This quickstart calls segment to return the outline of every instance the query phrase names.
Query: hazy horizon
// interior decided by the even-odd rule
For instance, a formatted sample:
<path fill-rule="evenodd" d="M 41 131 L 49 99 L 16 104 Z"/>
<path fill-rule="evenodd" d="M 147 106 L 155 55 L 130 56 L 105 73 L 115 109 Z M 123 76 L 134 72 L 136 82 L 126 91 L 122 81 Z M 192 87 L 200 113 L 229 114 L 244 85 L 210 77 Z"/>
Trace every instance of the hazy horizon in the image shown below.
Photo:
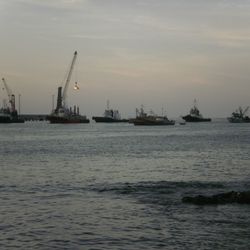
<path fill-rule="evenodd" d="M 249 29 L 250 17 L 250 2 L 245 0 L 213 0 L 209 1 L 201 0 L 86 0 L 0 0 L 0 29 L 1 35 L 0 60 L 1 78 L 4 77 L 16 96 L 21 95 L 21 113 L 50 113 L 52 106 L 52 94 L 56 98 L 58 85 L 64 85 L 63 80 L 67 72 L 75 50 L 79 52 L 68 92 L 68 103 L 79 105 L 81 113 L 89 116 L 102 114 L 109 99 L 111 108 L 118 109 L 123 117 L 133 117 L 135 110 L 143 104 L 147 111 L 152 110 L 157 113 L 161 113 L 163 108 L 170 118 L 186 114 L 196 98 L 201 112 L 204 116 L 215 117 L 226 117 L 240 106 L 250 106 L 250 52 L 250 33 Z M 0 100 L 1 106 L 6 94 L 1 84 Z M 75 80 L 79 83 L 80 91 L 73 90 Z"/>

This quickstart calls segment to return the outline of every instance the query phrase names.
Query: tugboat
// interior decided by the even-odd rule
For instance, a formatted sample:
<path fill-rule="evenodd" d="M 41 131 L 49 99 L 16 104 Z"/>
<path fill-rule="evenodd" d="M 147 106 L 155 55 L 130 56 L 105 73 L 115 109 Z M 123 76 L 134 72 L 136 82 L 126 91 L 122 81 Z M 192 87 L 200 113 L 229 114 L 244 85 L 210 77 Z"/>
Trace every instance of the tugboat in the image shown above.
<path fill-rule="evenodd" d="M 152 112 L 152 114 L 148 115 L 149 114 L 145 113 L 143 108 L 142 106 L 140 110 L 136 109 L 136 118 L 131 120 L 132 123 L 137 126 L 139 125 L 152 126 L 172 125 L 175 125 L 175 121 L 174 120 L 170 120 L 166 117 L 168 116 L 161 116 L 157 115 Z"/>
<path fill-rule="evenodd" d="M 79 107 L 74 106 L 73 111 L 72 108 L 68 108 L 66 104 L 66 97 L 67 91 L 71 77 L 73 69 L 77 56 L 77 51 L 75 51 L 67 77 L 63 91 L 62 90 L 62 86 L 58 87 L 57 104 L 56 108 L 54 111 L 53 109 L 51 114 L 47 116 L 47 120 L 49 120 L 51 124 L 52 123 L 89 123 L 89 119 L 88 119 L 84 116 L 80 115 L 79 111 Z M 74 85 L 77 86 L 77 83 Z"/>
<path fill-rule="evenodd" d="M 239 107 L 236 111 L 232 113 L 231 117 L 229 117 L 227 118 L 229 122 L 234 123 L 250 123 L 250 120 L 249 116 L 246 115 L 247 111 L 248 111 L 249 107 L 245 108 L 244 112 L 242 108 L 243 107 Z"/>
<path fill-rule="evenodd" d="M 191 109 L 189 114 L 185 116 L 182 117 L 182 119 L 183 119 L 187 122 L 211 122 L 211 118 L 204 118 L 197 107 L 197 104 L 195 99 L 194 101 L 194 105 Z"/>
<path fill-rule="evenodd" d="M 4 78 L 2 78 L 2 79 L 5 89 L 7 92 L 9 99 L 10 107 L 5 103 L 3 108 L 0 109 L 0 123 L 24 123 L 24 119 L 21 119 L 18 115 L 18 113 L 15 106 L 15 96 L 7 84 Z"/>
<path fill-rule="evenodd" d="M 109 108 L 109 101 L 107 101 L 107 108 L 104 112 L 103 116 L 93 116 L 92 119 L 96 121 L 94 122 L 101 123 L 114 123 L 123 122 L 127 122 L 130 120 L 126 119 L 121 119 L 121 118 L 120 114 L 118 110 L 114 110 Z"/>

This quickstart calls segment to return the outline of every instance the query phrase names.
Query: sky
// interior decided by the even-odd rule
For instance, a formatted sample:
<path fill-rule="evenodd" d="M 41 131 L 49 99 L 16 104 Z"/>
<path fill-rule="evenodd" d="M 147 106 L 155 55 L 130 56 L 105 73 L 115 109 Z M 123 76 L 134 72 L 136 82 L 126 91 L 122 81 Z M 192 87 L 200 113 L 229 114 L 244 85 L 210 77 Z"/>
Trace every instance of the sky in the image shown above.
<path fill-rule="evenodd" d="M 79 105 L 81 113 L 90 117 L 94 115 L 102 115 L 108 99 L 112 108 L 118 109 L 123 117 L 134 117 L 136 107 L 144 106 L 146 112 L 151 110 L 159 114 L 164 110 L 169 117 L 177 117 L 188 113 L 195 98 L 202 115 L 210 117 L 227 117 L 239 106 L 247 107 L 250 103 L 250 0 L 79 0 L 0 0 L 0 73 L 16 96 L 21 95 L 21 113 L 49 114 L 52 108 L 52 95 L 56 97 L 58 86 L 63 86 L 75 49 L 78 53 L 68 92 L 68 105 Z M 1 87 L 0 98 L 1 104 L 7 95 Z M 77 92 L 73 88 L 76 80 L 80 88 Z"/>

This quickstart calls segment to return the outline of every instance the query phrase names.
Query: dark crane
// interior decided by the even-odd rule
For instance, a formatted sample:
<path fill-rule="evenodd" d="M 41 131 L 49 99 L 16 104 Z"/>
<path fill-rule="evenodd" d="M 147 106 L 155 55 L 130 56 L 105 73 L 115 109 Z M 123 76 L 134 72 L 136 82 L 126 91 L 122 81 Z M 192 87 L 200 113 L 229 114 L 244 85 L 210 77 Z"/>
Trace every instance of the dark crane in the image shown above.
<path fill-rule="evenodd" d="M 8 96 L 8 98 L 10 105 L 10 112 L 16 112 L 15 103 L 15 96 L 12 92 L 12 91 L 7 84 L 5 80 L 5 78 L 2 78 L 3 83 Z"/>
<path fill-rule="evenodd" d="M 56 110 L 58 110 L 64 107 L 65 109 L 67 104 L 66 102 L 67 96 L 67 92 L 69 84 L 72 74 L 74 66 L 77 56 L 77 51 L 75 51 L 74 54 L 69 70 L 63 91 L 62 93 L 62 86 L 58 88 L 58 90 L 57 105 Z"/>

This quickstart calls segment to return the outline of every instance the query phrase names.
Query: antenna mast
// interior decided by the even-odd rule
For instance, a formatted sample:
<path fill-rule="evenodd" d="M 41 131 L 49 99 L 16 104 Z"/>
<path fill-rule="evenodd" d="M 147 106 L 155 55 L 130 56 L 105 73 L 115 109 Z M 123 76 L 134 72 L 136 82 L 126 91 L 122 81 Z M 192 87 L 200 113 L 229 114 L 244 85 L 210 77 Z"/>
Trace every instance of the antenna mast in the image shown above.
<path fill-rule="evenodd" d="M 108 99 L 107 101 L 107 110 L 111 109 L 110 108 L 110 103 Z"/>

